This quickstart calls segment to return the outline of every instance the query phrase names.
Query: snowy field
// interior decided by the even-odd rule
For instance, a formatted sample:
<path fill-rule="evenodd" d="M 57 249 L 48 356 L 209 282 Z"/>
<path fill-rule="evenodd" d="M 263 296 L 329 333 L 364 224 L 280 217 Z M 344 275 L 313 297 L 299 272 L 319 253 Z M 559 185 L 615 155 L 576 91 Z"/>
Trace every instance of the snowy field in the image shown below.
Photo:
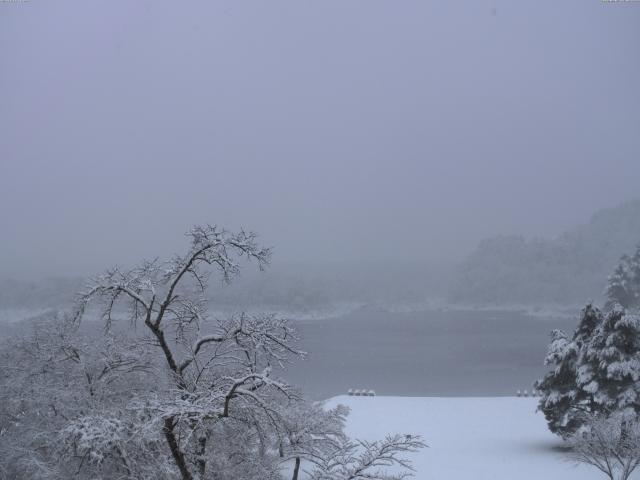
<path fill-rule="evenodd" d="M 332 407 L 339 403 L 349 406 L 352 413 L 348 416 L 347 433 L 351 436 L 371 440 L 384 437 L 388 433 L 421 434 L 429 447 L 410 457 L 414 463 L 416 479 L 435 480 L 599 480 L 606 478 L 592 467 L 578 466 L 565 459 L 562 450 L 562 442 L 548 431 L 542 413 L 535 413 L 537 398 L 500 397 L 474 398 L 379 397 L 360 397 L 338 396 L 327 401 L 327 407 Z M 637 473 L 634 479 L 640 478 Z"/>

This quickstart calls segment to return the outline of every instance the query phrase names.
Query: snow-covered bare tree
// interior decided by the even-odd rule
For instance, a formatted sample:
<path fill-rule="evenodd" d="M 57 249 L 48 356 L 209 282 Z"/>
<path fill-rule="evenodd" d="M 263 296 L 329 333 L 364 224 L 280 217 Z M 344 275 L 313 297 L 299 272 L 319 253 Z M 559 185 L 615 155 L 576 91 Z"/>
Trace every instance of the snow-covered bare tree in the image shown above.
<path fill-rule="evenodd" d="M 640 424 L 637 419 L 630 419 L 623 415 L 616 414 L 608 417 L 604 416 L 596 416 L 591 418 L 580 431 L 576 432 L 570 439 L 569 444 L 571 448 L 568 456 L 576 462 L 593 466 L 599 470 L 611 480 L 628 480 L 633 472 L 640 466 Z"/>
<path fill-rule="evenodd" d="M 298 480 L 302 463 L 311 464 L 318 466 L 323 464 L 335 451 L 343 445 L 347 438 L 344 432 L 346 417 L 349 412 L 348 408 L 340 405 L 332 409 L 324 409 L 322 405 L 317 403 L 294 401 L 282 406 L 283 411 L 282 436 L 280 447 L 280 454 L 284 462 L 293 461 L 293 467 L 292 480 Z"/>
<path fill-rule="evenodd" d="M 274 367 L 284 367 L 291 359 L 305 355 L 295 347 L 297 336 L 289 323 L 270 315 L 237 314 L 221 319 L 208 314 L 207 286 L 212 273 L 217 272 L 226 283 L 239 273 L 242 258 L 256 261 L 261 269 L 268 263 L 270 251 L 257 246 L 255 235 L 243 232 L 232 234 L 209 225 L 189 231 L 189 251 L 166 262 L 146 261 L 131 269 L 114 268 L 94 278 L 80 295 L 72 314 L 47 316 L 36 323 L 33 335 L 10 342 L 0 349 L 0 479 L 112 478 L 117 479 L 280 480 L 288 465 L 293 464 L 296 476 L 304 464 L 325 479 L 339 480 L 349 478 L 390 479 L 383 466 L 410 467 L 400 455 L 423 445 L 417 437 L 390 437 L 380 442 L 351 442 L 344 434 L 345 407 L 324 410 L 319 404 L 307 403 L 289 384 L 274 376 Z"/>
<path fill-rule="evenodd" d="M 133 438 L 136 420 L 125 406 L 131 397 L 152 387 L 158 381 L 145 347 L 123 336 L 112 333 L 97 335 L 82 330 L 66 316 L 53 314 L 39 319 L 34 326 L 34 333 L 26 338 L 14 339 L 1 350 L 0 387 L 0 455 L 3 459 L 0 478 L 48 478 L 92 477 L 100 473 L 116 478 L 121 476 L 162 479 L 162 458 L 157 455 L 160 446 L 156 439 Z"/>
<path fill-rule="evenodd" d="M 92 300 L 100 300 L 102 316 L 108 329 L 120 314 L 127 311 L 131 326 L 142 325 L 150 339 L 160 352 L 162 365 L 170 381 L 168 388 L 151 392 L 131 404 L 140 416 L 147 416 L 162 434 L 182 479 L 207 478 L 209 453 L 221 447 L 211 444 L 216 432 L 221 432 L 220 422 L 245 426 L 278 424 L 277 414 L 270 401 L 274 397 L 291 398 L 296 395 L 287 384 L 273 377 L 272 366 L 284 366 L 290 357 L 303 355 L 293 345 L 297 337 L 288 322 L 269 315 L 251 316 L 243 314 L 222 320 L 211 319 L 208 314 L 206 292 L 211 272 L 216 271 L 226 283 L 240 272 L 240 259 L 254 260 L 263 269 L 270 257 L 270 250 L 258 247 L 255 234 L 243 232 L 233 234 L 213 226 L 195 226 L 188 234 L 190 246 L 186 254 L 178 256 L 167 262 L 147 261 L 132 269 L 125 270 L 114 268 L 95 278 L 79 298 L 76 318 L 80 318 Z"/>

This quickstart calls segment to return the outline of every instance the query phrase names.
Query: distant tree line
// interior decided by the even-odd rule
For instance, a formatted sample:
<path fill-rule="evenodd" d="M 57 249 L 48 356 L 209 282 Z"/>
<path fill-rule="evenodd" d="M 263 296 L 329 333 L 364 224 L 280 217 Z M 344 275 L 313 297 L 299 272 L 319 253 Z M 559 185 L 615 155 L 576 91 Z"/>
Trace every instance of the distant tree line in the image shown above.
<path fill-rule="evenodd" d="M 499 236 L 482 241 L 463 263 L 455 274 L 449 290 L 449 299 L 454 302 L 482 304 L 537 304 L 541 303 L 571 305 L 581 304 L 588 299 L 601 299 L 605 285 L 605 279 L 611 268 L 622 254 L 631 250 L 640 240 L 640 200 L 635 200 L 611 209 L 600 211 L 593 216 L 590 223 L 570 231 L 554 239 L 538 239 L 528 240 L 520 236 Z"/>
<path fill-rule="evenodd" d="M 231 284 L 220 281 L 211 281 L 207 295 L 218 310 L 286 311 L 294 313 L 322 311 L 341 306 L 374 303 L 390 304 L 423 303 L 426 299 L 444 297 L 454 268 L 449 263 L 372 261 L 362 262 L 280 262 L 265 272 L 246 271 Z M 74 278 L 47 278 L 31 281 L 8 279 L 0 280 L 0 309 L 40 310 L 50 308 L 64 309 L 71 304 L 75 293 L 83 286 L 83 280 Z"/>

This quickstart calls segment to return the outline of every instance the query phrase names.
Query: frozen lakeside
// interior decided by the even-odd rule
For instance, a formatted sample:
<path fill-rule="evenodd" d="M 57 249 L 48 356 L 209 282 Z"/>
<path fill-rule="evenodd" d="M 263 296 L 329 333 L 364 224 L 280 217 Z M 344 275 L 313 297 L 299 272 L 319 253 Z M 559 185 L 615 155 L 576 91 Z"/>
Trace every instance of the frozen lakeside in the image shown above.
<path fill-rule="evenodd" d="M 341 403 L 351 408 L 346 431 L 351 437 L 369 439 L 380 438 L 390 432 L 422 435 L 429 447 L 409 457 L 413 461 L 416 479 L 436 480 L 599 480 L 604 477 L 595 469 L 576 465 L 564 457 L 562 441 L 549 432 L 543 416 L 535 411 L 537 398 L 498 397 L 466 398 L 393 397 L 389 396 L 365 397 L 338 396 L 328 400 L 327 407 Z M 632 478 L 640 478 L 637 473 Z"/>

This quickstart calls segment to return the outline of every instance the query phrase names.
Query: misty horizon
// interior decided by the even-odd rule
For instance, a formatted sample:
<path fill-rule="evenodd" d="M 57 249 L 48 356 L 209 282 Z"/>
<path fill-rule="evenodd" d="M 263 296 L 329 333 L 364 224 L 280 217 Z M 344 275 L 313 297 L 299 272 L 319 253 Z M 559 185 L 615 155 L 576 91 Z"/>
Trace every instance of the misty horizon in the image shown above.
<path fill-rule="evenodd" d="M 275 247 L 273 261 L 455 261 L 464 258 L 481 239 L 498 234 L 551 237 L 587 221 L 593 212 L 636 197 L 640 170 L 640 103 L 639 8 L 604 2 L 540 2 L 518 5 L 503 1 L 439 3 L 408 2 L 389 10 L 384 2 L 280 2 L 277 9 L 263 3 L 199 3 L 195 9 L 172 2 L 40 2 L 3 3 L 0 24 L 0 84 L 3 92 L 0 113 L 0 209 L 3 276 L 87 275 L 113 264 L 129 265 L 140 258 L 166 257 L 183 248 L 183 234 L 192 224 L 213 223 L 232 229 L 241 227 L 258 232 L 263 243 Z"/>
<path fill-rule="evenodd" d="M 266 0 L 135 0 L 0 0 L 0 480 L 355 480 L 447 479 L 454 480 L 640 480 L 640 0 L 456 0 Z"/>
<path fill-rule="evenodd" d="M 636 204 L 640 204 L 640 196 L 613 206 L 609 206 L 593 212 L 581 223 L 569 225 L 560 231 L 547 235 L 534 234 L 527 236 L 521 233 L 506 231 L 480 238 L 465 251 L 459 252 L 457 256 L 434 258 L 352 258 L 281 258 L 278 246 L 266 244 L 272 251 L 273 256 L 266 270 L 261 272 L 249 263 L 245 264 L 241 277 L 254 281 L 259 277 L 274 275 L 278 277 L 287 276 L 293 278 L 297 275 L 307 275 L 307 279 L 315 277 L 327 279 L 331 275 L 343 275 L 347 272 L 352 272 L 355 276 L 382 269 L 392 268 L 396 275 L 428 271 L 433 270 L 437 276 L 446 272 L 448 276 L 458 269 L 474 250 L 486 240 L 505 238 L 520 238 L 525 242 L 554 241 L 565 235 L 578 232 L 592 221 L 595 215 Z M 61 270 L 30 270 L 26 268 L 13 272 L 5 269 L 0 274 L 0 280 L 34 281 L 64 279 L 80 279 L 90 277 L 113 266 L 129 268 L 136 260 L 126 263 L 127 254 L 120 258 L 116 258 L 112 264 L 96 264 L 96 268 L 84 267 L 71 267 Z M 191 225 L 183 233 L 182 239 L 176 238 L 174 251 L 158 251 L 154 257 L 141 253 L 142 258 L 149 259 L 156 258 L 160 260 L 168 258 L 180 250 Z M 256 232 L 260 240 L 264 240 L 260 232 Z M 259 281 L 269 282 L 269 277 Z M 247 286 L 241 283 L 240 289 Z"/>

